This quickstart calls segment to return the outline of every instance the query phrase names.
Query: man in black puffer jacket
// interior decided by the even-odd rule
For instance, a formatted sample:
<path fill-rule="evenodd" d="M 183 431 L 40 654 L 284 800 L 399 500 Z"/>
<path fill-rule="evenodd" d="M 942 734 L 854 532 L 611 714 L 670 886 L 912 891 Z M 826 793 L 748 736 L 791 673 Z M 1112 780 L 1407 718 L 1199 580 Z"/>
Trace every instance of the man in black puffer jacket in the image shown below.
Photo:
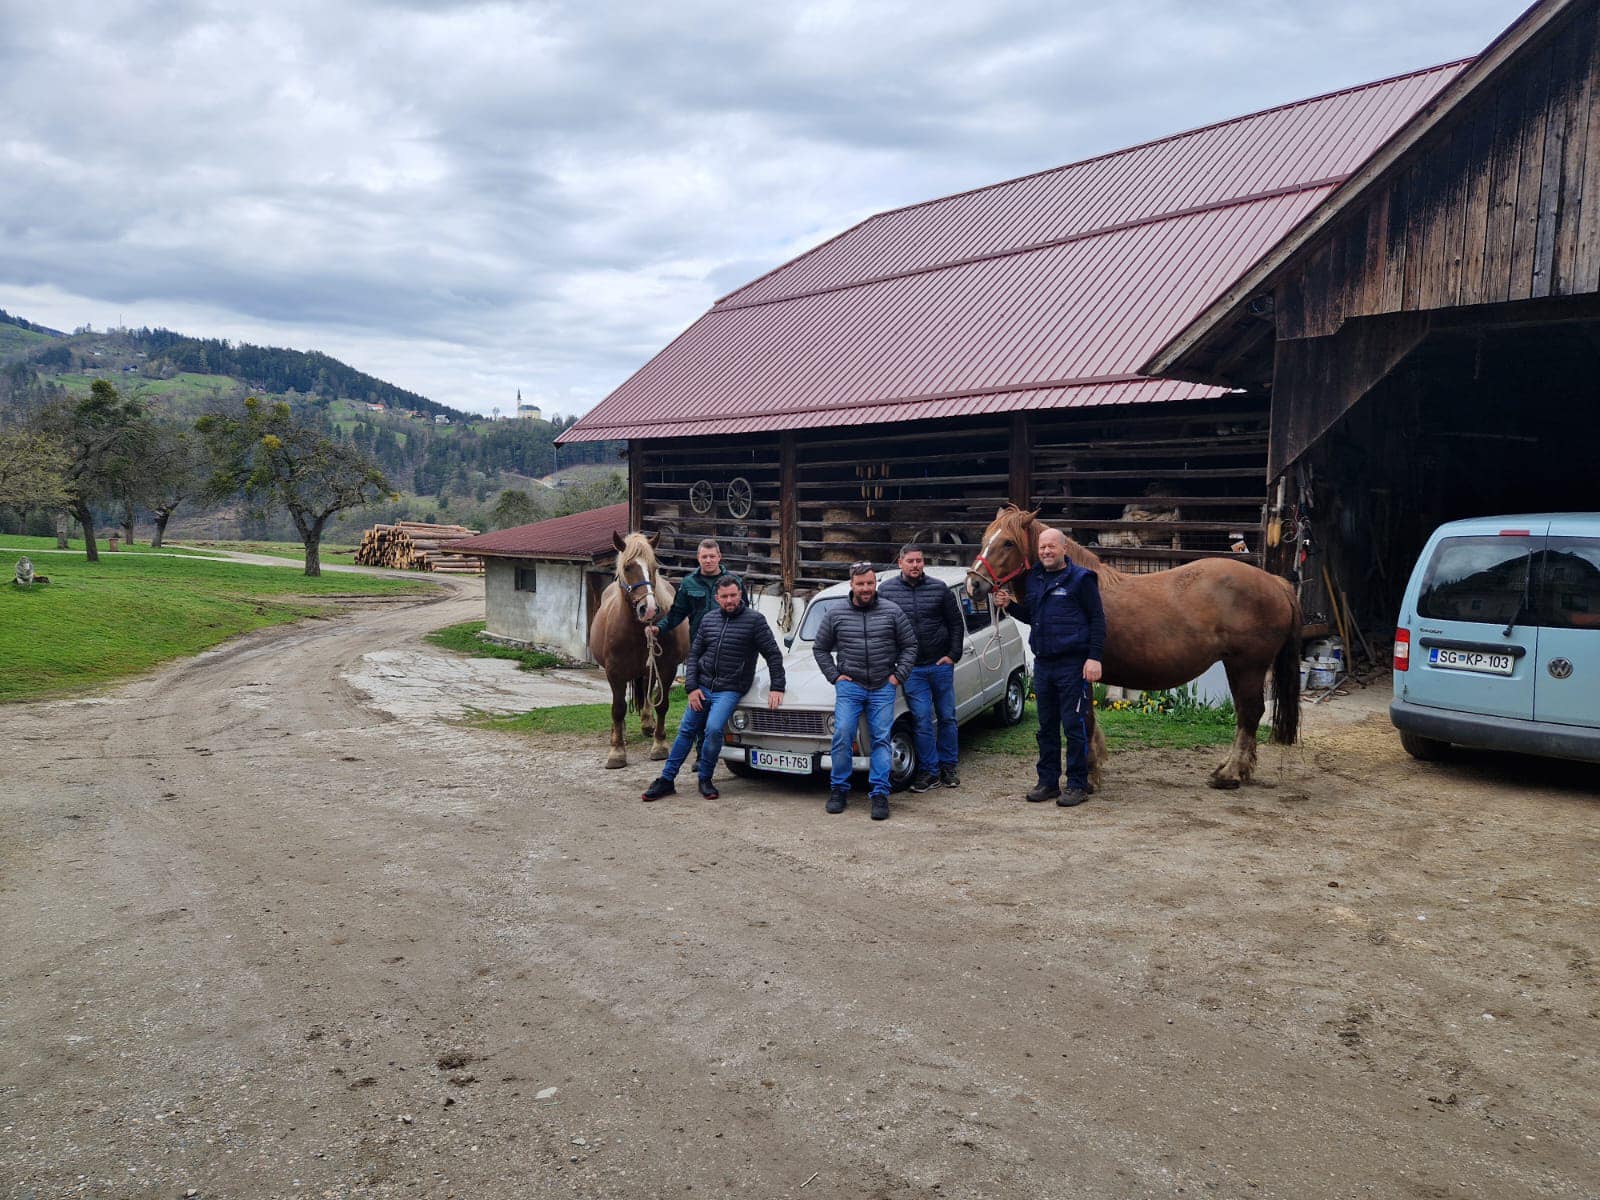
<path fill-rule="evenodd" d="M 924 553 L 920 546 L 908 544 L 899 551 L 899 576 L 884 581 L 879 590 L 880 597 L 898 605 L 910 619 L 918 639 L 916 664 L 902 685 L 915 723 L 918 769 L 910 785 L 911 792 L 923 792 L 940 783 L 949 788 L 958 787 L 959 730 L 956 713 L 954 665 L 962 657 L 965 639 L 964 623 L 956 596 L 947 583 L 926 574 Z"/>
<path fill-rule="evenodd" d="M 850 567 L 850 601 L 831 607 L 824 615 L 814 641 L 814 660 L 836 689 L 835 722 L 831 752 L 831 790 L 825 811 L 837 814 L 846 808 L 852 770 L 852 742 L 863 711 L 866 715 L 871 739 L 869 786 L 872 820 L 885 820 L 889 815 L 890 736 L 896 687 L 907 678 L 915 662 L 918 641 L 910 620 L 896 604 L 878 597 L 875 571 L 870 563 L 860 562 Z"/>
<path fill-rule="evenodd" d="M 740 699 L 753 685 L 757 654 L 767 659 L 770 679 L 768 706 L 775 709 L 781 705 L 786 684 L 781 652 L 766 617 L 745 604 L 739 579 L 726 575 L 717 581 L 714 593 L 715 605 L 702 619 L 685 666 L 688 706 L 661 774 L 642 794 L 643 801 L 653 801 L 675 792 L 675 778 L 688 754 L 704 736 L 704 746 L 698 770 L 700 795 L 714 800 L 720 795 L 712 780 L 722 746 L 724 729 Z"/>

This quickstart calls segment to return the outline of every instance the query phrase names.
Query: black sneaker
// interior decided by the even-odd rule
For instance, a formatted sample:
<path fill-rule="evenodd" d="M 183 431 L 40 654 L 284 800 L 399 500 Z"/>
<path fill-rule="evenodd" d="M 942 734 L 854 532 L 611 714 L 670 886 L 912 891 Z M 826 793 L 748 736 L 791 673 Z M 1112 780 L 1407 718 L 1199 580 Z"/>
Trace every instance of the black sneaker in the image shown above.
<path fill-rule="evenodd" d="M 1088 798 L 1086 791 L 1080 788 L 1070 787 L 1066 793 L 1058 798 L 1056 802 L 1059 807 L 1072 807 L 1084 803 Z"/>
<path fill-rule="evenodd" d="M 831 790 L 830 795 L 825 807 L 825 811 L 830 814 L 842 813 L 847 805 L 847 790 L 836 788 Z"/>
<path fill-rule="evenodd" d="M 1037 803 L 1059 798 L 1061 793 L 1058 787 L 1041 783 L 1026 793 L 1025 798 L 1028 802 Z"/>
<path fill-rule="evenodd" d="M 944 787 L 953 789 L 960 787 L 960 777 L 954 767 L 943 767 L 939 775 L 939 781 Z"/>
<path fill-rule="evenodd" d="M 890 814 L 888 795 L 882 794 L 873 794 L 871 798 L 871 819 L 877 821 L 887 820 Z"/>
<path fill-rule="evenodd" d="M 937 785 L 939 781 L 937 776 L 925 770 L 919 770 L 910 783 L 909 790 L 914 793 L 922 793 L 930 790 Z"/>
<path fill-rule="evenodd" d="M 704 778 L 700 778 L 698 784 L 699 793 L 706 799 L 714 800 L 719 798 L 720 794 L 713 782 L 709 779 Z"/>
<path fill-rule="evenodd" d="M 646 802 L 651 802 L 666 796 L 675 794 L 675 786 L 674 782 L 663 777 L 658 777 L 642 792 L 641 799 Z"/>

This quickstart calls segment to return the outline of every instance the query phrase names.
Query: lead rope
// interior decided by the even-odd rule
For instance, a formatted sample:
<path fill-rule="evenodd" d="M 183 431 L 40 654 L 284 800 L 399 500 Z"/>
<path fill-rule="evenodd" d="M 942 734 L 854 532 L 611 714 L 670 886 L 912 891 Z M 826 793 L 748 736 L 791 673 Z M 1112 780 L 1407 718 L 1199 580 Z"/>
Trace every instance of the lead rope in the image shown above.
<path fill-rule="evenodd" d="M 665 700 L 666 691 L 662 678 L 659 661 L 662 652 L 661 641 L 662 634 L 654 638 L 647 638 L 647 652 L 648 656 L 647 671 L 646 704 L 652 709 L 658 709 Z"/>
<path fill-rule="evenodd" d="M 1004 667 L 1004 656 L 999 628 L 999 615 L 992 590 L 986 599 L 990 615 L 991 635 L 978 655 L 980 664 L 986 671 L 997 672 Z M 990 651 L 994 651 L 995 661 L 990 663 Z"/>

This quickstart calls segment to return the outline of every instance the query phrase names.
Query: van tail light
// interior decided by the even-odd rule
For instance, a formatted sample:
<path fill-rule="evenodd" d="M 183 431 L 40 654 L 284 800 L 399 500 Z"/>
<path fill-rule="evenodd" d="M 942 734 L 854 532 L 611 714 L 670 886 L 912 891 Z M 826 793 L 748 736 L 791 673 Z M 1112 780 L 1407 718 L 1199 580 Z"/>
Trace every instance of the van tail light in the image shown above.
<path fill-rule="evenodd" d="M 1393 651 L 1393 671 L 1400 672 L 1408 670 L 1410 658 L 1410 630 L 1403 628 L 1397 628 L 1395 632 Z"/>

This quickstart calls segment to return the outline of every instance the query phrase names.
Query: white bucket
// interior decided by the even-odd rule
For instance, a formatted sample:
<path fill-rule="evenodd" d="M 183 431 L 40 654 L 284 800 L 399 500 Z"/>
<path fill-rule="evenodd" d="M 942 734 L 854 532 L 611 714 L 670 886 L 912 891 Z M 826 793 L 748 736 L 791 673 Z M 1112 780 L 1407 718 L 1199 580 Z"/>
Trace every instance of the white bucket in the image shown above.
<path fill-rule="evenodd" d="M 1306 686 L 1311 689 L 1332 687 L 1343 673 L 1343 659 L 1326 656 L 1321 656 L 1304 660 L 1303 665 L 1306 669 Z"/>
<path fill-rule="evenodd" d="M 1326 659 L 1335 660 L 1342 669 L 1345 655 L 1342 639 L 1337 636 L 1331 636 L 1317 639 L 1307 644 L 1304 651 L 1304 657 L 1309 660 Z"/>

